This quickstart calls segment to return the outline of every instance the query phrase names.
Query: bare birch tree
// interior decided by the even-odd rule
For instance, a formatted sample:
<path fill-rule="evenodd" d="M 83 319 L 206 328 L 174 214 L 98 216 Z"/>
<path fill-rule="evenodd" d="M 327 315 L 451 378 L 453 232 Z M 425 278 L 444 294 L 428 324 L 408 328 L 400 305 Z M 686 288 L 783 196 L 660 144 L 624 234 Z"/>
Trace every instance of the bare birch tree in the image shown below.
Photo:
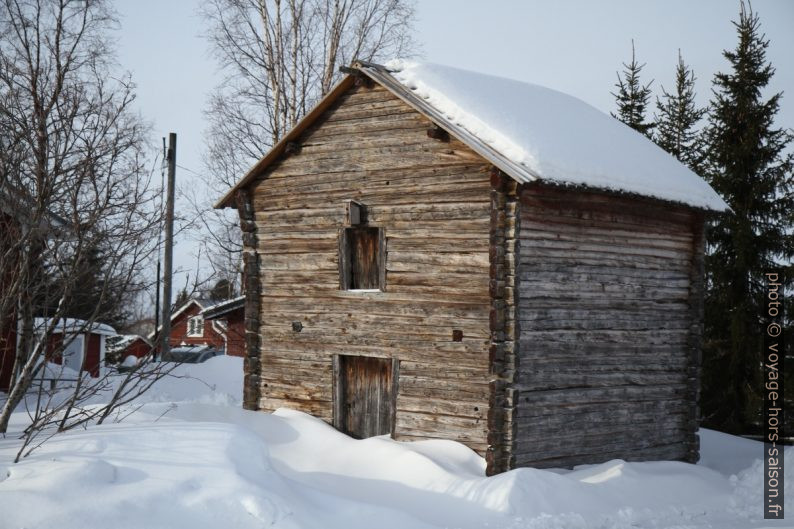
<path fill-rule="evenodd" d="M 0 330 L 17 325 L 19 338 L 10 388 L 0 410 L 0 434 L 6 431 L 10 414 L 25 396 L 49 360 L 56 359 L 66 344 L 47 351 L 48 338 L 68 313 L 68 307 L 82 287 L 80 278 L 89 259 L 96 257 L 96 247 L 103 248 L 97 300 L 120 296 L 144 287 L 141 271 L 153 252 L 158 217 L 146 162 L 148 127 L 131 108 L 135 96 L 129 76 L 115 77 L 109 32 L 117 25 L 111 9 L 104 0 L 0 0 L 0 137 L 4 147 L 0 156 L 0 217 L 6 228 L 0 231 Z M 98 306 L 84 324 L 83 331 L 102 317 Z M 14 314 L 19 324 L 7 320 Z"/>
<path fill-rule="evenodd" d="M 225 78 L 211 96 L 206 114 L 210 124 L 207 134 L 206 167 L 211 201 L 230 187 L 294 125 L 341 77 L 340 66 L 347 66 L 355 59 L 371 61 L 410 55 L 416 48 L 411 34 L 414 15 L 413 3 L 406 0 L 206 0 L 202 12 L 209 26 L 209 40 Z M 240 246 L 240 235 L 234 218 L 212 210 L 205 201 L 202 206 L 210 253 L 218 265 L 237 263 Z"/>

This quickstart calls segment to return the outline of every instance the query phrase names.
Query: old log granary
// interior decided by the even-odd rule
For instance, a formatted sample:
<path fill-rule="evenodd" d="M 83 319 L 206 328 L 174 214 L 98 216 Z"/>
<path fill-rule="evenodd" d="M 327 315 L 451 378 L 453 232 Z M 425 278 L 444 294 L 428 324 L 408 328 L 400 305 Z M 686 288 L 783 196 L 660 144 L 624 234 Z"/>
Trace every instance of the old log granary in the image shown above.
<path fill-rule="evenodd" d="M 436 65 L 395 61 L 384 66 L 359 62 L 216 206 L 238 208 L 243 233 L 247 344 L 244 403 L 248 409 L 272 410 L 287 407 L 309 412 L 357 438 L 385 434 L 403 440 L 442 438 L 460 441 L 486 457 L 489 474 L 520 466 L 551 467 L 600 462 L 611 458 L 696 460 L 702 312 L 704 217 L 727 207 L 706 183 L 640 134 L 577 99 L 546 88 Z"/>

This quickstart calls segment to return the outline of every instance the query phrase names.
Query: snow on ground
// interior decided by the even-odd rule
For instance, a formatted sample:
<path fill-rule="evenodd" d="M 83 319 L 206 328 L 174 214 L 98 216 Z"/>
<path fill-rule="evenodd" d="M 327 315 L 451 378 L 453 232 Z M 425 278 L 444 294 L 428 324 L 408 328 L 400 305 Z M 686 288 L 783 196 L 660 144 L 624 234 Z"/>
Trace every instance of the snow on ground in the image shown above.
<path fill-rule="evenodd" d="M 522 166 L 535 178 L 566 185 L 584 185 L 594 188 L 633 193 L 682 203 L 702 208 L 720 211 L 727 209 L 725 202 L 705 181 L 643 135 L 575 97 L 541 86 L 436 64 L 402 60 L 393 60 L 386 64 L 395 79 L 441 113 L 452 123 L 462 128 L 513 162 Z"/>
<path fill-rule="evenodd" d="M 241 410 L 242 359 L 218 356 L 203 364 L 180 366 L 178 378 L 164 380 L 143 398 L 146 405 L 123 422 L 59 435 L 20 463 L 13 465 L 15 438 L 0 439 L 0 528 L 211 528 L 241 528 L 269 526 L 284 528 L 536 528 L 553 529 L 793 527 L 785 523 L 765 523 L 761 518 L 761 444 L 702 430 L 703 460 L 698 466 L 675 462 L 629 463 L 617 460 L 567 471 L 520 469 L 486 479 L 483 459 L 461 444 L 449 441 L 398 442 L 382 437 L 354 441 L 311 416 L 285 409 L 269 414 Z M 794 490 L 787 488 L 787 510 L 794 514 Z M 11 429 L 24 427 L 24 413 L 16 413 Z M 788 449 L 789 469 L 794 462 L 794 450 Z M 785 482 L 791 483 L 794 476 L 788 471 Z"/>

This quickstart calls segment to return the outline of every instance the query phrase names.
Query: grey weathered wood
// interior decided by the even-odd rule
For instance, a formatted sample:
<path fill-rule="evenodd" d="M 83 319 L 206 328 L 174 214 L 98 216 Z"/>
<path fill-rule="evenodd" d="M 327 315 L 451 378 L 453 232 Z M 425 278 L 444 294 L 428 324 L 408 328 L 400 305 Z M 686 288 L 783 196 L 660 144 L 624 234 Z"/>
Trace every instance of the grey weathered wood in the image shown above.
<path fill-rule="evenodd" d="M 443 437 L 464 441 L 484 453 L 486 446 L 485 420 L 481 419 L 482 429 L 467 429 L 473 423 L 436 420 L 434 409 L 477 408 L 487 414 L 489 320 L 488 295 L 488 241 L 490 225 L 489 166 L 459 141 L 439 142 L 425 135 L 430 122 L 380 88 L 353 87 L 344 98 L 332 105 L 295 140 L 301 144 L 300 152 L 274 162 L 251 186 L 261 284 L 259 332 L 262 340 L 262 406 L 269 410 L 285 405 L 313 413 L 340 426 L 334 362 L 337 354 L 394 358 L 395 406 L 394 430 L 396 438 Z M 349 273 L 344 230 L 350 223 L 345 210 L 348 199 L 366 205 L 366 226 L 383 228 L 377 244 L 380 292 L 346 292 L 343 279 Z M 302 333 L 291 333 L 289 322 L 299 320 L 303 325 Z M 452 329 L 464 330 L 462 342 L 452 340 Z"/>
<path fill-rule="evenodd" d="M 345 219 L 345 224 L 348 226 L 356 226 L 366 221 L 366 213 L 364 205 L 354 200 L 346 200 Z"/>
<path fill-rule="evenodd" d="M 697 391 L 702 330 L 702 218 L 690 209 L 647 199 L 513 181 L 452 134 L 446 142 L 427 136 L 434 123 L 381 87 L 349 83 L 288 135 L 299 151 L 283 143 L 247 177 L 238 205 L 243 229 L 246 299 L 249 356 L 246 360 L 246 406 L 271 410 L 284 406 L 306 411 L 358 436 L 390 431 L 397 439 L 447 438 L 463 442 L 486 457 L 489 475 L 519 466 L 568 466 L 619 457 L 630 460 L 663 457 L 694 460 L 697 453 Z M 378 237 L 371 239 L 366 285 L 371 291 L 348 290 L 361 256 L 350 254 L 356 238 L 353 229 L 378 229 Z M 352 416 L 344 406 L 359 395 L 368 405 L 366 416 Z M 292 332 L 292 321 L 301 321 L 301 333 Z"/>
<path fill-rule="evenodd" d="M 394 364 L 393 359 L 346 355 L 336 357 L 335 368 L 335 408 L 337 412 L 335 422 L 342 431 L 356 438 L 362 438 L 393 433 L 394 421 Z"/>
<path fill-rule="evenodd" d="M 565 466 L 598 461 L 610 454 L 622 453 L 635 459 L 651 458 L 660 453 L 680 458 L 686 457 L 696 426 L 692 421 L 693 383 L 690 349 L 695 350 L 691 322 L 700 318 L 692 312 L 692 260 L 699 252 L 692 245 L 699 238 L 692 228 L 700 223 L 687 208 L 662 207 L 648 202 L 639 208 L 631 199 L 534 187 L 526 189 L 521 198 L 521 253 L 516 275 L 519 294 L 520 366 L 516 373 L 516 387 L 519 391 L 515 445 L 516 465 Z"/>

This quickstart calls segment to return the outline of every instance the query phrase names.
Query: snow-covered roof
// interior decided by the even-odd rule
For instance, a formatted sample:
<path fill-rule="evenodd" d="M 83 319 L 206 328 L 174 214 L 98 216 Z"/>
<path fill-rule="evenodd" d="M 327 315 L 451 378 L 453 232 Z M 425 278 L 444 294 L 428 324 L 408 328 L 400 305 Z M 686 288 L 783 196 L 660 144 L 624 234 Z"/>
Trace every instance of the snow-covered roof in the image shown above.
<path fill-rule="evenodd" d="M 0 212 L 9 215 L 21 223 L 29 225 L 35 215 L 35 211 L 36 207 L 33 199 L 27 191 L 18 188 L 7 182 L 0 182 Z M 40 221 L 40 228 L 61 228 L 68 225 L 67 221 L 55 213 L 48 209 L 44 213 Z"/>
<path fill-rule="evenodd" d="M 224 315 L 232 311 L 244 307 L 245 296 L 240 296 L 222 301 L 203 309 L 202 313 L 206 319 L 214 319 Z"/>
<path fill-rule="evenodd" d="M 393 60 L 377 73 L 388 75 L 443 116 L 445 123 L 464 130 L 511 162 L 513 166 L 502 169 L 521 182 L 540 180 L 561 185 L 578 185 L 657 198 L 715 211 L 727 210 L 725 202 L 703 179 L 643 135 L 577 98 L 542 86 L 429 63 Z M 362 65 L 366 74 L 378 67 Z"/>
<path fill-rule="evenodd" d="M 109 338 L 106 346 L 109 353 L 126 349 L 132 343 L 139 339 L 150 345 L 148 340 L 144 337 L 134 334 L 127 334 L 123 335 L 117 335 Z"/>
<path fill-rule="evenodd" d="M 384 66 L 358 61 L 351 66 L 380 84 L 519 182 L 527 183 L 539 180 L 553 184 L 586 187 L 655 198 L 713 211 L 725 211 L 729 206 L 703 179 L 643 135 L 575 97 L 541 86 L 435 64 L 394 59 Z M 214 207 L 229 207 L 233 205 L 235 192 L 258 176 L 337 98 L 352 86 L 352 74 L 341 81 L 291 130 Z"/>
<path fill-rule="evenodd" d="M 75 332 L 89 332 L 93 334 L 106 335 L 110 336 L 117 334 L 114 328 L 106 324 L 96 322 L 89 324 L 86 320 L 71 318 L 62 318 L 56 322 L 53 322 L 52 319 L 39 317 L 34 319 L 34 327 L 36 331 L 43 331 L 52 324 L 54 333 Z"/>

